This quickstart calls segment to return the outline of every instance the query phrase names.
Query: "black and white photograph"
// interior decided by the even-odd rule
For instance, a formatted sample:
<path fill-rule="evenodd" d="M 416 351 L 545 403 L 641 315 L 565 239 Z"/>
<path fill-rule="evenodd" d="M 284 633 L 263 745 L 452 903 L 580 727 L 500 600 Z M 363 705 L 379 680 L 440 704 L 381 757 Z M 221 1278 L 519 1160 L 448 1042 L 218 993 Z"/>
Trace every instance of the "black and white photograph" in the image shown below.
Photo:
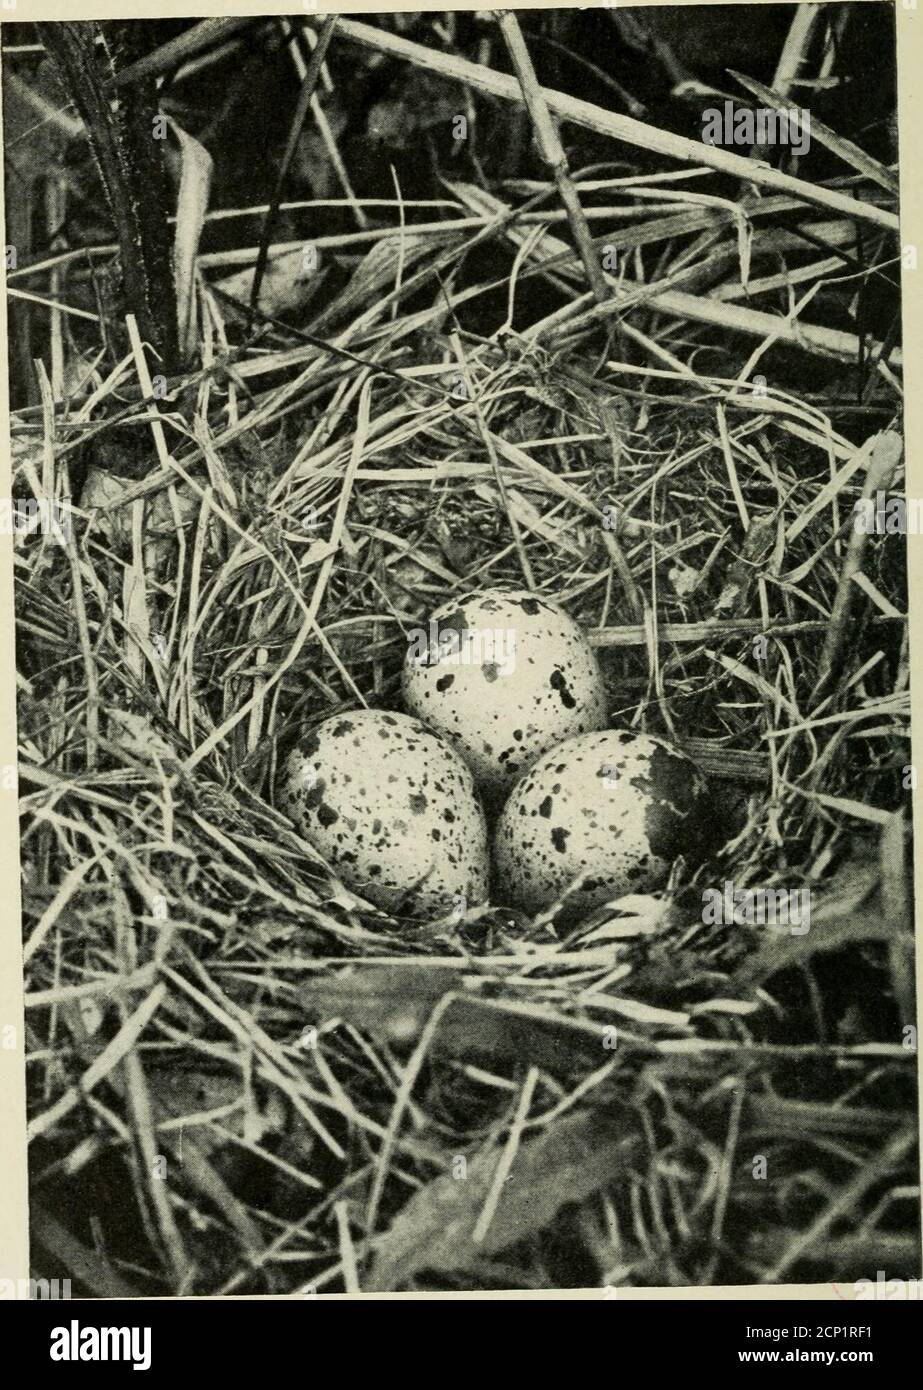
<path fill-rule="evenodd" d="M 0 766 L 4 797 L 20 811 L 4 930 L 19 943 L 23 1013 L 0 1023 L 0 1045 L 24 1077 L 30 1266 L 25 1297 L 65 1300 L 581 1291 L 617 1300 L 624 1291 L 818 1286 L 846 1300 L 921 1298 L 918 1080 L 908 554 L 923 525 L 905 470 L 901 285 L 917 270 L 917 246 L 900 232 L 901 175 L 916 138 L 899 120 L 894 3 L 663 5 L 334 13 L 311 0 L 280 14 L 137 17 L 43 19 L 5 6 L 1 25 L 9 483 L 0 514 L 10 544 L 18 763 Z"/>

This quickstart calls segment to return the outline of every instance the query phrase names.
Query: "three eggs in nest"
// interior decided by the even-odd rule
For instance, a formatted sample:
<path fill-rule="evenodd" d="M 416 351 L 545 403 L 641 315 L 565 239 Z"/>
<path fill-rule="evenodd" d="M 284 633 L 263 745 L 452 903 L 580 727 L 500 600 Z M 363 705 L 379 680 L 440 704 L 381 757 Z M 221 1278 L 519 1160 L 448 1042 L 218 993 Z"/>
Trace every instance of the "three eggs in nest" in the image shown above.
<path fill-rule="evenodd" d="M 490 896 L 531 913 L 545 911 L 566 895 L 569 907 L 590 909 L 629 894 L 661 888 L 677 855 L 700 857 L 713 831 L 709 787 L 693 762 L 658 737 L 607 727 L 607 697 L 596 655 L 584 632 L 555 602 L 533 592 L 488 589 L 462 597 L 434 612 L 426 629 L 412 634 L 402 673 L 403 714 L 363 708 L 330 716 L 302 738 L 289 755 L 282 780 L 280 803 L 306 840 L 346 887 L 389 914 L 430 920 L 485 903 Z"/>

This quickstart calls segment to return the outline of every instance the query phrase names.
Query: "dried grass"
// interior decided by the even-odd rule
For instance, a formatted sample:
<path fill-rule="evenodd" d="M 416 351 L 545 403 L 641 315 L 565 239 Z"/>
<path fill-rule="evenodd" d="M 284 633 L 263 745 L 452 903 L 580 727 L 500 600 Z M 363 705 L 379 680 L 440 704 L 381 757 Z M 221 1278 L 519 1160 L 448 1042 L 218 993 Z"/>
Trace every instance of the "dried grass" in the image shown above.
<path fill-rule="evenodd" d="M 910 751 L 903 543 L 873 536 L 857 557 L 849 525 L 877 446 L 900 487 L 898 354 L 878 348 L 872 398 L 841 414 L 836 401 L 860 354 L 853 334 L 740 304 L 742 226 L 754 298 L 783 284 L 814 292 L 831 265 L 823 258 L 779 278 L 777 259 L 800 199 L 837 214 L 822 227 L 836 265 L 856 244 L 854 216 L 891 229 L 897 217 L 880 184 L 850 193 L 747 165 L 747 178 L 784 198 L 703 199 L 721 152 L 695 149 L 695 167 L 641 180 L 575 173 L 568 187 L 632 271 L 606 280 L 621 345 L 600 354 L 600 316 L 554 199 L 554 183 L 491 192 L 456 183 L 443 206 L 362 202 L 367 229 L 338 240 L 370 250 L 345 297 L 308 334 L 260 316 L 249 340 L 217 281 L 230 264 L 253 267 L 257 248 L 199 259 L 200 366 L 154 400 L 148 359 L 132 324 L 130 355 L 93 364 L 90 395 L 20 411 L 14 424 L 15 492 L 69 499 L 89 456 L 108 476 L 107 488 L 76 507 L 70 545 L 32 536 L 16 553 L 30 1124 L 37 1263 L 61 1262 L 90 1294 L 365 1289 L 390 1276 L 412 1287 L 544 1287 L 560 1283 L 693 1284 L 918 1272 L 909 1206 L 915 1067 L 900 1031 L 910 1020 L 908 857 L 900 779 Z M 668 895 L 602 911 L 565 938 L 551 914 L 531 923 L 502 903 L 426 927 L 374 913 L 341 885 L 273 806 L 274 778 L 286 745 L 318 717 L 358 702 L 393 707 L 408 628 L 456 591 L 506 581 L 552 594 L 584 622 L 604 662 L 613 720 L 683 741 L 725 787 L 730 844 L 709 871 L 678 870 Z M 702 925 L 700 888 L 729 878 L 737 885 L 811 887 L 817 902 L 807 938 Z M 682 160 L 676 137 L 548 91 L 545 110 Z M 77 291 L 88 262 L 62 253 L 18 272 L 39 315 Z M 514 98 L 515 80 L 442 53 L 433 66 L 472 89 Z M 343 19 L 337 35 L 422 64 L 419 44 Z M 849 370 L 808 400 L 791 386 L 799 353 L 808 369 L 834 355 Z M 555 293 L 546 319 L 513 333 L 517 300 L 536 279 Z M 510 307 L 505 328 L 482 336 L 465 324 L 499 285 Z M 497 278 L 479 282 L 467 269 L 473 247 L 496 247 Z M 204 49 L 189 42 L 146 63 L 156 72 Z M 456 1202 L 457 1243 L 445 1242 L 440 1202 Z M 605 1176 L 579 1188 L 597 1144 Z M 138 464 L 116 478 L 109 463 L 131 448 Z M 480 1176 L 442 1190 L 459 1161 Z M 530 1174 L 529 1202 L 515 1206 L 520 1172 Z M 754 393 L 757 366 L 773 385 Z"/>

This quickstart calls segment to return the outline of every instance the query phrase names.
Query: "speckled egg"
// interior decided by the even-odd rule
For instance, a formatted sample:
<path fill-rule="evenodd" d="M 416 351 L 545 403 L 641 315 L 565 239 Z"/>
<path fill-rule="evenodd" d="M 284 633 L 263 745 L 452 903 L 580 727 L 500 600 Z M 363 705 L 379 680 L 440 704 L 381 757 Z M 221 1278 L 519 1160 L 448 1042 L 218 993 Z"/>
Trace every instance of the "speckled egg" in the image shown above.
<path fill-rule="evenodd" d="M 413 629 L 403 671 L 403 691 L 406 708 L 453 743 L 474 773 L 479 789 L 492 802 L 498 802 L 515 781 L 543 752 L 571 736 L 603 728 L 607 717 L 604 687 L 595 655 L 582 629 L 554 602 L 528 591 L 488 590 L 464 596 L 434 611 L 426 628 Z"/>
<path fill-rule="evenodd" d="M 716 828 L 708 784 L 693 762 L 662 740 L 637 732 L 609 730 L 575 736 L 545 754 L 513 788 L 497 827 L 494 852 L 497 877 L 512 901 L 531 913 L 547 909 L 582 876 L 582 886 L 567 897 L 570 906 L 587 909 L 630 893 L 648 892 L 663 886 L 675 856 L 701 857 L 714 844 Z"/>
<path fill-rule="evenodd" d="M 330 717 L 301 741 L 288 757 L 280 798 L 281 807 L 345 885 L 387 912 L 429 920 L 486 901 L 488 886 L 488 859 L 485 821 L 469 769 L 452 748 L 409 715 L 363 709 Z"/>

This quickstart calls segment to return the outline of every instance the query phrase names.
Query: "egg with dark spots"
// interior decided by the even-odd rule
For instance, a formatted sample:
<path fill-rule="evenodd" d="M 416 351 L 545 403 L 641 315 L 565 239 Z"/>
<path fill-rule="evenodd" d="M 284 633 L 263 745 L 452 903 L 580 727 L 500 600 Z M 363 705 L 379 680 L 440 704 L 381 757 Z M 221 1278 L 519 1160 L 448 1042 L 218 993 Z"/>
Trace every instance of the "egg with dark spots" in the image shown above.
<path fill-rule="evenodd" d="M 721 841 L 721 830 L 710 788 L 692 760 L 659 738 L 632 731 L 607 730 L 574 736 L 542 756 L 513 788 L 497 826 L 494 848 L 496 876 L 513 903 L 532 913 L 546 910 L 567 893 L 568 907 L 588 910 L 631 893 L 653 892 L 664 885 L 675 857 L 681 854 L 693 862 L 709 855 Z"/>
<path fill-rule="evenodd" d="M 488 888 L 487 829 L 470 770 L 452 747 L 409 715 L 359 709 L 329 718 L 316 728 L 288 755 L 278 801 L 302 834 L 345 886 L 386 912 L 429 921 L 486 901 Z"/>
<path fill-rule="evenodd" d="M 406 708 L 453 744 L 473 771 L 478 787 L 491 803 L 498 803 L 513 784 L 546 750 L 577 734 L 603 729 L 606 722 L 606 694 L 596 656 L 580 626 L 556 603 L 530 591 L 490 589 L 457 598 L 434 612 L 425 628 L 413 629 L 403 671 L 402 687 Z"/>

